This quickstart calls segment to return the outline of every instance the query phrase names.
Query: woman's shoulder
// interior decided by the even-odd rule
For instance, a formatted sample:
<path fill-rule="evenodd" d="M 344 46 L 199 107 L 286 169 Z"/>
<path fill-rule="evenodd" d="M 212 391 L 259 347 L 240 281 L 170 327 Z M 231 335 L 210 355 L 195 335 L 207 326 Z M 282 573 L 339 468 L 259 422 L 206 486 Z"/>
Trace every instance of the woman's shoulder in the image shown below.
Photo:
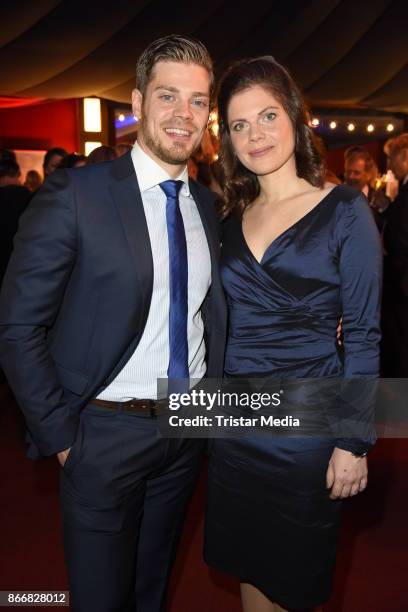
<path fill-rule="evenodd" d="M 366 200 L 365 196 L 357 189 L 346 184 L 333 185 L 332 191 L 337 195 L 338 200 L 342 201 L 347 204 L 352 204 L 357 200 L 365 202 Z"/>
<path fill-rule="evenodd" d="M 336 234 L 341 242 L 349 238 L 361 240 L 368 238 L 378 241 L 379 235 L 371 209 L 367 199 L 363 193 L 356 189 L 347 185 L 338 185 L 335 191 L 335 210 Z"/>
<path fill-rule="evenodd" d="M 327 191 L 328 195 L 330 195 L 338 202 L 343 202 L 347 204 L 350 204 L 361 198 L 365 201 L 365 198 L 361 192 L 355 188 L 345 184 L 341 184 L 325 183 L 324 187 L 323 189 Z"/>
<path fill-rule="evenodd" d="M 333 187 L 329 193 L 329 196 L 333 203 L 337 218 L 341 218 L 342 217 L 350 219 L 358 217 L 370 217 L 372 216 L 367 198 L 358 190 L 345 184 L 340 184 Z"/>

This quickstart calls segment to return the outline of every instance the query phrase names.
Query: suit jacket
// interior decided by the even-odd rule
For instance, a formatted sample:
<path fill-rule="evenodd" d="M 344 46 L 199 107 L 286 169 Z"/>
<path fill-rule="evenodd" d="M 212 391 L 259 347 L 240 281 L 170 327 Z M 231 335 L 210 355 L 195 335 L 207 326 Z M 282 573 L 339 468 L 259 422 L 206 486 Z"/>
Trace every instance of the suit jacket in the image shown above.
<path fill-rule="evenodd" d="M 143 205 L 130 153 L 116 160 L 77 169 L 55 171 L 33 199 L 22 218 L 0 297 L 0 360 L 18 402 L 24 413 L 32 441 L 43 455 L 54 454 L 72 445 L 76 433 L 80 410 L 107 386 L 129 359 L 142 336 L 149 310 L 153 283 L 153 262 Z M 209 377 L 222 377 L 226 330 L 226 306 L 218 269 L 219 244 L 218 221 L 214 204 L 216 196 L 203 186 L 191 181 L 190 188 L 200 214 L 210 250 L 212 270 L 212 282 L 203 313 L 208 354 L 207 371 Z"/>
<path fill-rule="evenodd" d="M 400 186 L 398 195 L 387 211 L 384 233 L 384 246 L 387 254 L 385 265 L 385 272 L 388 280 L 392 285 L 396 295 L 406 300 L 408 297 L 408 182 Z"/>

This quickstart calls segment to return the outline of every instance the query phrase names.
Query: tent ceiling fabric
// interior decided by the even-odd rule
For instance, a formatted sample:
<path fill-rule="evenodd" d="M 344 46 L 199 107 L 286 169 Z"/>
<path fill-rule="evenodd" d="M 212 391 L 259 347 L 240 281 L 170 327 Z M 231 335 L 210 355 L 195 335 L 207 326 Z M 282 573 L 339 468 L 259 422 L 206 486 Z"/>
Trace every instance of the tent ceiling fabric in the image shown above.
<path fill-rule="evenodd" d="M 311 103 L 315 105 L 361 107 L 408 113 L 408 1 L 402 0 L 208 0 L 199 5 L 188 0 L 181 0 L 171 3 L 167 0 L 86 0 L 56 1 L 52 0 L 21 0 L 17 3 L 2 2 L 2 27 L 0 35 L 0 95 L 26 97 L 65 98 L 95 95 L 120 102 L 129 102 L 134 82 L 135 64 L 138 56 L 148 43 L 157 37 L 173 32 L 192 35 L 202 40 L 208 47 L 214 59 L 218 74 L 233 59 L 261 54 L 271 54 L 288 66 Z"/>

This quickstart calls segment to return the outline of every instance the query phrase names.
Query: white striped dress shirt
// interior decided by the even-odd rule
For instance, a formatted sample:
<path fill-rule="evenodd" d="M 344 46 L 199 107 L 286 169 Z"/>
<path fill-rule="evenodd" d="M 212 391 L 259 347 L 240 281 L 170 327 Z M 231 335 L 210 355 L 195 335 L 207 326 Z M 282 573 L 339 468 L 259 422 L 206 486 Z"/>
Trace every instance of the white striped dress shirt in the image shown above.
<path fill-rule="evenodd" d="M 141 339 L 135 351 L 129 360 L 113 381 L 98 395 L 98 399 L 114 401 L 125 401 L 131 398 L 157 398 L 157 379 L 167 378 L 167 372 L 169 361 L 169 260 L 166 215 L 166 206 L 167 198 L 158 184 L 171 178 L 161 167 L 144 152 L 136 142 L 131 154 L 136 173 L 144 208 L 152 251 L 154 275 L 152 297 L 147 322 Z M 190 379 L 200 380 L 206 372 L 203 332 L 204 328 L 200 310 L 209 288 L 211 279 L 211 264 L 208 244 L 197 207 L 189 188 L 187 167 L 176 179 L 184 182 L 179 195 L 179 203 L 186 234 L 188 266 L 188 318 L 187 325 Z"/>

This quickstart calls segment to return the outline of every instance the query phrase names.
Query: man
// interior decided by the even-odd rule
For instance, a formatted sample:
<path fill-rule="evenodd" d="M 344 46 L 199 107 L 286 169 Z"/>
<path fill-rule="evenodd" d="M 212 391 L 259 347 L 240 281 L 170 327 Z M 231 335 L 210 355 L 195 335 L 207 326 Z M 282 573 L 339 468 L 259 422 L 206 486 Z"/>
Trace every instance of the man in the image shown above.
<path fill-rule="evenodd" d="M 26 207 L 32 195 L 28 189 L 20 184 L 20 178 L 21 174 L 19 166 L 12 158 L 0 159 L 0 213 L 1 217 L 0 230 L 0 286 L 13 248 L 13 239 L 17 229 L 20 216 Z"/>
<path fill-rule="evenodd" d="M 54 147 L 47 151 L 44 157 L 43 163 L 43 167 L 44 177 L 48 176 L 57 169 L 62 161 L 68 154 L 66 150 L 62 148 L 58 147 Z"/>
<path fill-rule="evenodd" d="M 388 164 L 399 183 L 398 195 L 391 205 L 387 214 L 387 221 L 384 232 L 384 246 L 386 252 L 384 270 L 385 288 L 389 291 L 384 296 L 384 301 L 388 306 L 389 327 L 394 329 L 393 337 L 394 371 L 387 374 L 391 376 L 408 377 L 408 371 L 408 133 L 404 133 L 386 143 L 384 150 L 388 157 Z"/>
<path fill-rule="evenodd" d="M 155 41 L 141 54 L 137 66 L 136 88 L 133 92 L 133 111 L 139 120 L 138 139 L 131 153 L 113 161 L 54 173 L 33 201 L 23 221 L 0 301 L 0 356 L 11 385 L 24 412 L 33 441 L 44 455 L 57 454 L 62 467 L 61 484 L 65 548 L 73 611 L 164 611 L 167 583 L 186 507 L 198 474 L 202 449 L 201 440 L 166 439 L 157 437 L 157 378 L 197 379 L 222 376 L 226 326 L 226 309 L 217 266 L 219 246 L 214 194 L 188 179 L 186 162 L 200 142 L 207 124 L 213 76 L 211 61 L 205 47 L 197 41 L 173 35 Z M 205 327 L 206 347 L 202 314 L 214 323 Z"/>
<path fill-rule="evenodd" d="M 353 146 L 346 150 L 345 155 L 345 183 L 361 191 L 367 198 L 377 226 L 381 233 L 384 225 L 384 219 L 383 214 L 388 207 L 390 202 L 386 195 L 380 190 L 375 190 L 370 184 L 377 174 L 377 168 L 374 160 L 367 150 L 363 147 L 359 146 Z"/>

